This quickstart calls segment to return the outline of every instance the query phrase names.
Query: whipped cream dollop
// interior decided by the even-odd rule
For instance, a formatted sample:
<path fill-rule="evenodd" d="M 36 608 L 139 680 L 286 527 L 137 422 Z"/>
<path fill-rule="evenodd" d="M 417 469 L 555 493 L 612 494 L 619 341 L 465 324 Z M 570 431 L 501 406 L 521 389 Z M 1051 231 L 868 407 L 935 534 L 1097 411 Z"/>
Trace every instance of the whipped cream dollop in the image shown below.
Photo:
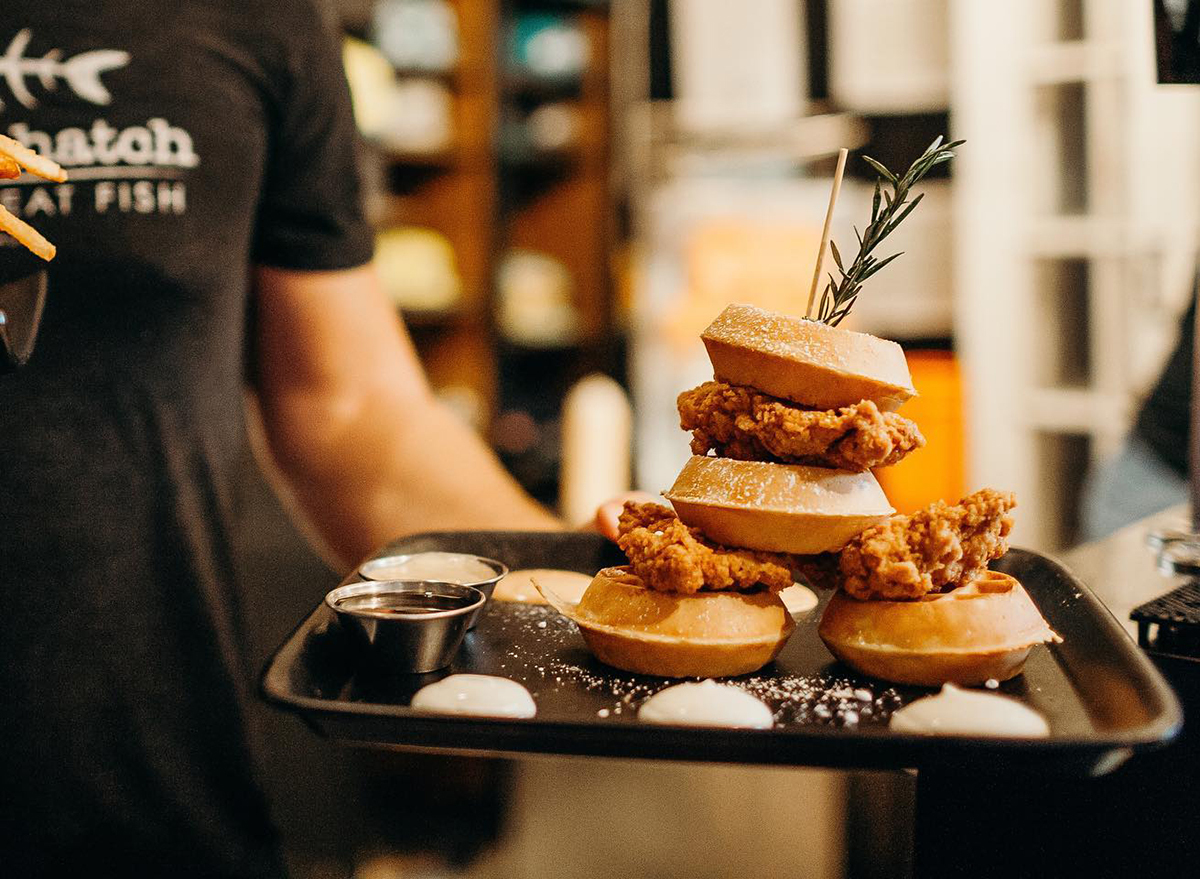
<path fill-rule="evenodd" d="M 497 676 L 470 674 L 454 674 L 424 687 L 415 694 L 410 704 L 414 710 L 432 713 L 513 718 L 530 718 L 536 715 L 536 705 L 529 691 L 521 684 L 510 679 Z"/>
<path fill-rule="evenodd" d="M 890 719 L 890 728 L 899 732 L 953 735 L 979 735 L 1009 737 L 1046 737 L 1049 733 L 1048 723 L 1041 714 L 1014 699 L 996 694 L 961 688 L 953 684 L 945 684 L 937 695 L 921 698 L 896 711 Z"/>
<path fill-rule="evenodd" d="M 771 710 L 765 703 L 737 687 L 707 680 L 700 682 L 682 683 L 668 687 L 652 696 L 639 708 L 638 719 L 645 722 L 664 724 L 765 729 L 773 726 L 774 720 Z"/>
<path fill-rule="evenodd" d="M 777 593 L 791 616 L 797 617 L 807 613 L 818 605 L 818 596 L 806 586 L 799 584 L 794 584 Z"/>

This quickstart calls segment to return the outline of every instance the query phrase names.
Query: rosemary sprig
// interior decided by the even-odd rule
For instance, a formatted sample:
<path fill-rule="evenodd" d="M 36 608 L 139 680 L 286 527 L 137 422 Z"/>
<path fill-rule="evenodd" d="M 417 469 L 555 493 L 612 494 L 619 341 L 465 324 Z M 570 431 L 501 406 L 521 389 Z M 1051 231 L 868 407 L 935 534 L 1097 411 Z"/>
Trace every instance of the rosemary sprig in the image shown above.
<path fill-rule="evenodd" d="M 902 177 L 898 177 L 878 161 L 864 155 L 863 159 L 878 173 L 873 194 L 871 221 L 862 234 L 854 227 L 859 246 L 858 254 L 848 268 L 844 267 L 842 258 L 835 243 L 830 240 L 830 250 L 841 279 L 837 280 L 829 272 L 829 282 L 822 294 L 817 320 L 836 327 L 850 311 L 860 291 L 862 283 L 903 253 L 896 253 L 881 260 L 872 255 L 878 244 L 900 224 L 922 200 L 924 193 L 918 194 L 912 201 L 908 201 L 911 190 L 932 168 L 954 157 L 954 149 L 966 141 L 960 140 L 943 145 L 940 135 L 911 166 Z"/>

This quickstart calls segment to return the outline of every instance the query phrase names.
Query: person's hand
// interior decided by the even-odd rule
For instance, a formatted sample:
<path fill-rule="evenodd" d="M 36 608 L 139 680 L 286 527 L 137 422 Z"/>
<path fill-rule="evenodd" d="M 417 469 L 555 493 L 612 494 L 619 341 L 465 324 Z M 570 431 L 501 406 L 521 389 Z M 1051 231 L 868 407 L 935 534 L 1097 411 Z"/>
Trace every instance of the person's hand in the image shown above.
<path fill-rule="evenodd" d="M 597 532 L 615 542 L 617 538 L 618 518 L 626 502 L 630 501 L 640 503 L 653 502 L 659 499 L 654 496 L 643 491 L 630 491 L 619 495 L 603 503 L 597 508 L 594 520 L 584 525 L 583 529 Z"/>

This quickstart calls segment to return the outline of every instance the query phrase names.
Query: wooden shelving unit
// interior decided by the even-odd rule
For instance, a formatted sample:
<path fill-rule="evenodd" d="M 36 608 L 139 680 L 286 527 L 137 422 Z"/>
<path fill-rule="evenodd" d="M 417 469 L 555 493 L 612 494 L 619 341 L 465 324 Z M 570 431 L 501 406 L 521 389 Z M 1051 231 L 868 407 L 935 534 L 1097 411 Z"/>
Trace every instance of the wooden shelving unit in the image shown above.
<path fill-rule="evenodd" d="M 609 145 L 612 113 L 609 83 L 610 4 L 548 0 L 445 0 L 457 26 L 457 60 L 452 69 L 429 72 L 407 67 L 395 69 L 396 79 L 429 79 L 450 92 L 452 132 L 448 145 L 427 152 L 371 143 L 368 160 L 378 183 L 372 201 L 380 231 L 409 227 L 432 230 L 449 243 L 462 292 L 445 310 L 405 310 L 406 321 L 434 387 L 459 404 L 487 436 L 500 413 L 513 410 L 530 415 L 539 432 L 552 432 L 559 402 L 571 380 L 590 368 L 615 368 L 610 350 L 614 324 L 610 267 L 616 199 L 610 176 Z M 501 299 L 503 266 L 514 249 L 562 271 L 575 331 L 559 339 L 506 338 Z M 556 28 L 557 47 L 543 42 L 537 61 L 581 35 L 586 59 L 581 69 L 550 73 L 516 57 L 539 28 Z M 494 437 L 503 457 L 544 497 L 552 497 L 554 456 L 546 450 L 550 437 L 540 438 L 537 466 L 521 461 L 513 443 Z M 532 136 L 531 114 L 551 103 L 568 136 L 548 148 Z M 370 41 L 375 3 L 346 0 L 347 29 Z M 541 379 L 532 391 L 511 378 L 527 373 L 529 359 L 540 360 Z M 527 328 L 539 328 L 538 313 L 527 309 L 520 321 Z"/>
<path fill-rule="evenodd" d="M 602 343 L 613 327 L 609 263 L 613 240 L 614 207 L 609 178 L 610 103 L 608 59 L 610 51 L 608 9 L 605 4 L 526 2 L 508 0 L 510 16 L 531 9 L 568 9 L 576 16 L 588 45 L 589 61 L 578 79 L 540 80 L 526 76 L 508 76 L 502 95 L 506 103 L 526 109 L 545 100 L 561 101 L 577 114 L 578 131 L 574 144 L 563 150 L 530 152 L 508 158 L 502 165 L 512 198 L 505 199 L 504 245 L 514 248 L 528 248 L 553 257 L 566 266 L 575 284 L 574 304 L 580 316 L 580 335 L 576 341 L 583 345 Z"/>
<path fill-rule="evenodd" d="M 956 337 L 967 377 L 971 481 L 1016 489 L 1022 503 L 1015 538 L 1021 544 L 1052 550 L 1075 541 L 1080 485 L 1088 467 L 1119 449 L 1139 401 L 1173 339 L 1178 310 L 1189 292 L 1196 254 L 1198 177 L 1193 157 L 1200 146 L 1200 102 L 1192 92 L 1156 86 L 1153 63 L 1152 4 L 1080 0 L 1021 0 L 998 5 L 955 0 L 950 3 L 954 135 L 970 141 L 955 166 Z"/>

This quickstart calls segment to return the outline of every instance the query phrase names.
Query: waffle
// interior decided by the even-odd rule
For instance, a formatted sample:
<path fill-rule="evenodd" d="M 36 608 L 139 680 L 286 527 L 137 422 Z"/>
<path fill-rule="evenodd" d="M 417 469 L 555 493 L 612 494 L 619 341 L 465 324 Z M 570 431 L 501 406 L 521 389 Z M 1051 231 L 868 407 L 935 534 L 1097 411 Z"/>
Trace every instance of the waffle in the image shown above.
<path fill-rule="evenodd" d="M 668 677 L 721 677 L 752 673 L 774 659 L 795 627 L 794 620 L 778 596 L 765 590 L 753 593 L 707 592 L 686 595 L 649 589 L 624 566 L 600 570 L 578 604 L 572 604 L 548 588 L 539 586 L 548 603 L 577 624 L 587 645 L 601 662 L 631 672 Z"/>
<path fill-rule="evenodd" d="M 976 686 L 990 679 L 1004 681 L 1020 673 L 1034 645 L 1062 640 L 1051 630 L 1020 583 L 1009 575 L 989 570 L 970 582 L 946 592 L 930 593 L 912 601 L 857 600 L 840 591 L 832 597 L 817 630 L 828 648 L 841 661 L 864 674 L 892 682 L 936 686 L 947 683 Z"/>

